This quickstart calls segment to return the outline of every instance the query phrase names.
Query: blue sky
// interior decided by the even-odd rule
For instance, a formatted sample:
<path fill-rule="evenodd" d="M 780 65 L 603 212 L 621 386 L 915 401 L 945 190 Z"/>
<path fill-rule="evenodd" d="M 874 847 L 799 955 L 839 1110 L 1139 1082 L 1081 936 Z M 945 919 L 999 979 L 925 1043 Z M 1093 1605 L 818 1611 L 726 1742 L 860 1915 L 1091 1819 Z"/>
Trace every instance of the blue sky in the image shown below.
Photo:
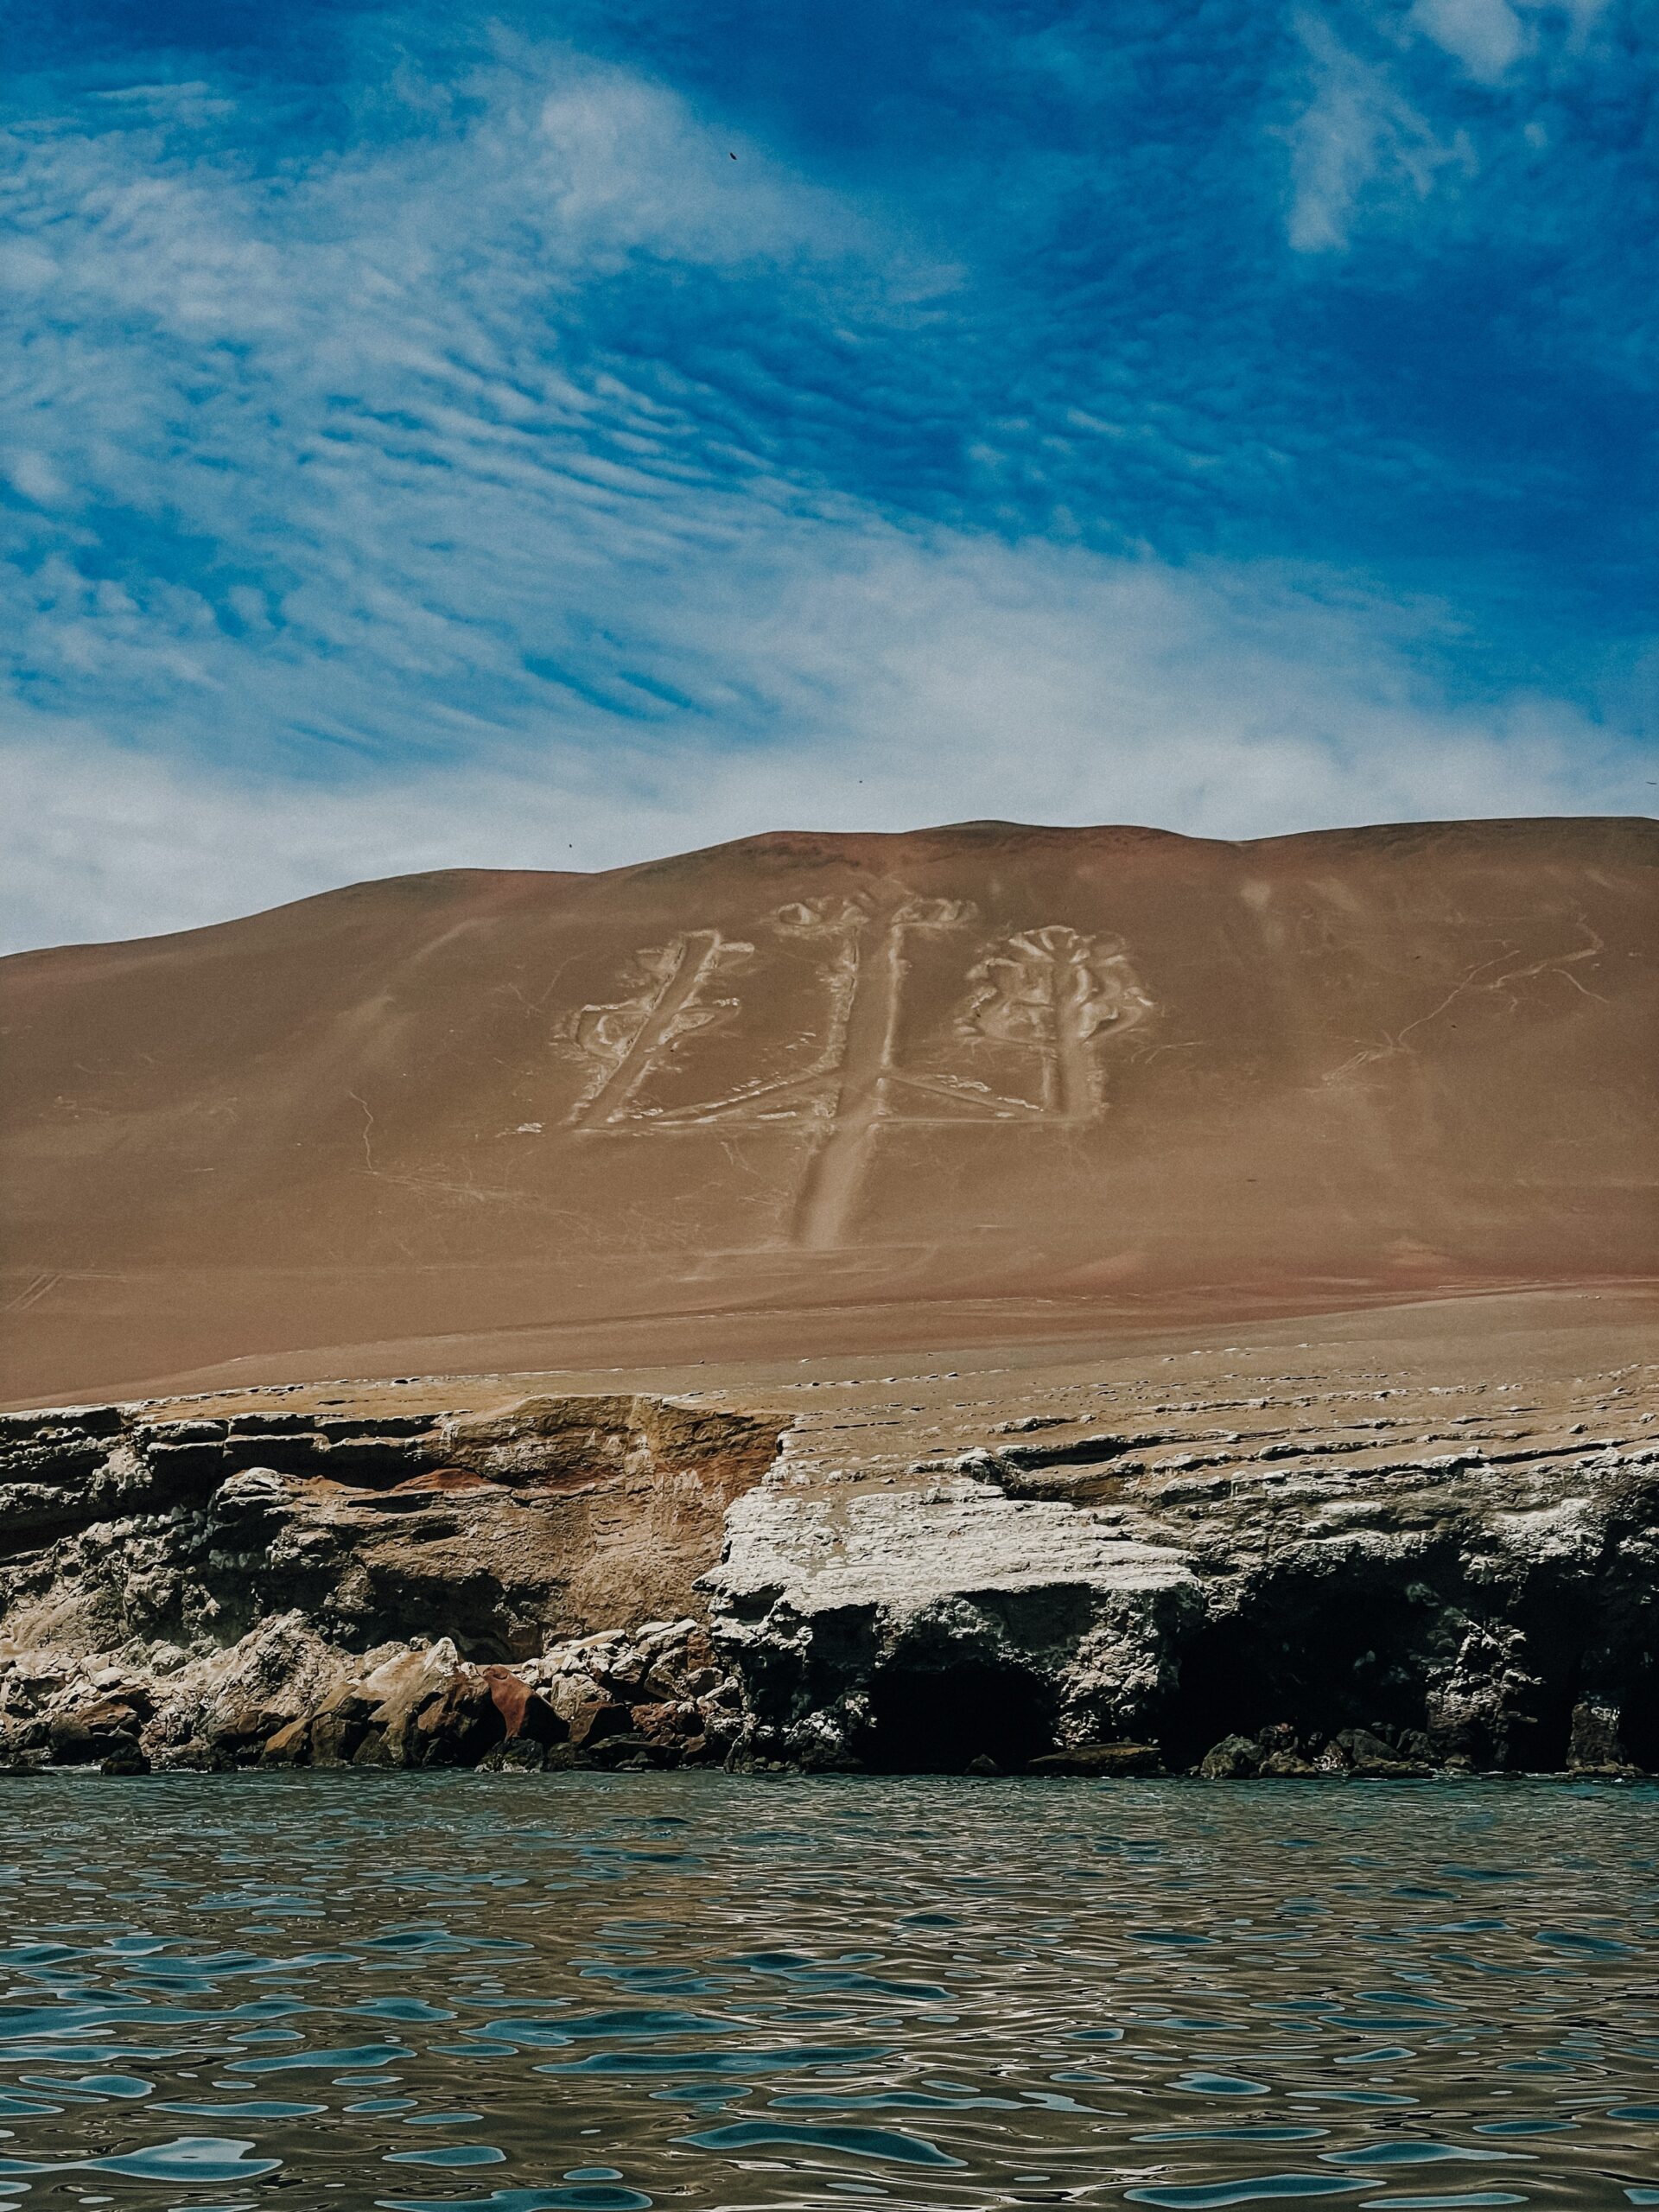
<path fill-rule="evenodd" d="M 361 876 L 452 864 L 595 868 L 770 826 L 906 827 L 943 819 L 1138 820 L 1220 836 L 1444 814 L 1651 810 L 1658 785 L 1654 381 L 1659 186 L 1652 17 L 1629 0 L 1116 0 L 1098 5 L 604 0 L 479 8 L 334 0 L 36 0 L 11 27 L 3 106 L 3 573 L 10 944 L 184 926 Z"/>

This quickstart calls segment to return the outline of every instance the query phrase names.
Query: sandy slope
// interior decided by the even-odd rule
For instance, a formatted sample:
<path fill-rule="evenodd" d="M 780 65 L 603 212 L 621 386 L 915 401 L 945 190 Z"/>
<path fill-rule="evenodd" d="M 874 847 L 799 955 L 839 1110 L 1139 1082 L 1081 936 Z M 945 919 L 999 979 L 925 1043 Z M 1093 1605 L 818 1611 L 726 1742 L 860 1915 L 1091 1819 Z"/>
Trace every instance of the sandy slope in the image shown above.
<path fill-rule="evenodd" d="M 1414 825 L 1226 845 L 1136 830 L 1050 830 L 982 823 L 904 837 L 777 836 L 601 876 L 461 872 L 365 885 L 219 928 L 126 945 L 66 948 L 0 963 L 5 1058 L 3 1397 L 11 1404 L 289 1379 L 749 1359 L 1116 1332 L 1519 1287 L 1634 1284 L 1655 1276 L 1656 825 L 1631 820 Z"/>

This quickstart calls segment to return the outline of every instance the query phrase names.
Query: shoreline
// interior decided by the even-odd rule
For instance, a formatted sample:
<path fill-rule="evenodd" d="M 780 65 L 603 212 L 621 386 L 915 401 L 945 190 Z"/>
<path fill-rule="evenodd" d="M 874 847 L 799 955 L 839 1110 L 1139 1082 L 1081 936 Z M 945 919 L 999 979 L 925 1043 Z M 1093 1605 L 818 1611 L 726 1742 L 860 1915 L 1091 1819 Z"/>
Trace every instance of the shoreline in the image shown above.
<path fill-rule="evenodd" d="M 1154 1348 L 1007 1345 L 943 1359 L 803 1363 L 586 1377 L 423 1378 L 0 1415 L 0 1763 L 213 1768 L 265 1764 L 937 1772 L 1205 1771 L 1213 1778 L 1422 1778 L 1451 1770 L 1613 1777 L 1659 1770 L 1659 1677 L 1650 1565 L 1659 1521 L 1659 1375 L 1646 1306 L 1533 1297 L 1232 1327 Z"/>

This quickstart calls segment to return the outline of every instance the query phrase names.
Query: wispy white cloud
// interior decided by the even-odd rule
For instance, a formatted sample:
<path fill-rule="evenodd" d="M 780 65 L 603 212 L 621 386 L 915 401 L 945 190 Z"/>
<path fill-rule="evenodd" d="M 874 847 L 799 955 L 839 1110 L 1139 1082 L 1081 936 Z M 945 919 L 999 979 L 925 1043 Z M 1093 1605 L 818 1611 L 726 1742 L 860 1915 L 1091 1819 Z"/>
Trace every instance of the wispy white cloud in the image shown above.
<path fill-rule="evenodd" d="M 1450 655 L 1456 625 L 1444 610 L 1313 563 L 1161 563 L 1113 509 L 1114 468 L 1141 467 L 1207 523 L 1224 463 L 1266 505 L 1281 499 L 1294 459 L 1251 414 L 1239 352 L 1183 305 L 1160 341 L 1077 350 L 1061 405 L 1023 410 L 993 377 L 951 381 L 951 343 L 984 345 L 988 308 L 952 320 L 974 276 L 862 185 L 833 191 L 660 83 L 562 50 L 502 42 L 489 64 L 454 82 L 406 67 L 374 89 L 375 113 L 335 143 L 270 144 L 215 85 L 145 86 L 34 122 L 7 142 L 0 273 L 24 305 L 25 338 L 0 356 L 0 501 L 24 551 L 0 573 L 12 805 L 0 839 L 12 944 L 185 925 L 362 876 L 448 865 L 602 866 L 775 825 L 905 827 L 954 816 L 1141 820 L 1212 835 L 1247 835 L 1378 817 L 1630 807 L 1642 795 L 1621 729 L 1537 692 L 1449 705 L 1427 668 Z M 1354 239 L 1364 214 L 1474 168 L 1469 146 L 1401 92 L 1387 64 L 1309 21 L 1291 238 L 1306 256 Z M 978 532 L 923 492 L 942 454 L 970 489 Z M 1038 535 L 1020 498 L 1071 471 Z M 925 379 L 897 340 L 941 327 Z M 1175 354 L 1198 365 L 1183 394 L 1165 373 Z"/>
<path fill-rule="evenodd" d="M 1524 54 L 1536 50 L 1542 18 L 1566 16 L 1572 36 L 1580 42 L 1605 10 L 1609 0 L 1413 0 L 1407 24 L 1461 63 L 1471 77 L 1482 83 L 1497 84 Z"/>
<path fill-rule="evenodd" d="M 1497 81 L 1522 54 L 1528 38 L 1521 16 L 1508 0 L 1414 0 L 1409 18 L 1412 26 L 1463 63 L 1471 76 L 1484 81 Z"/>
<path fill-rule="evenodd" d="M 1362 214 L 1379 215 L 1425 203 L 1438 187 L 1471 178 L 1480 170 L 1479 151 L 1467 124 L 1434 120 L 1414 60 L 1431 48 L 1453 59 L 1469 80 L 1518 99 L 1523 111 L 1547 104 L 1560 88 L 1549 69 L 1529 73 L 1516 66 L 1541 56 L 1548 25 L 1565 23 L 1567 48 L 1580 60 L 1611 0 L 1414 0 L 1403 15 L 1355 1 L 1325 14 L 1300 13 L 1294 22 L 1305 59 L 1303 96 L 1297 117 L 1286 133 L 1291 151 L 1292 188 L 1287 227 L 1290 245 L 1304 254 L 1342 251 L 1351 245 Z M 1548 144 L 1548 130 L 1538 125 L 1529 141 L 1535 149 Z"/>
<path fill-rule="evenodd" d="M 31 339 L 6 356 L 12 486 L 39 510 L 40 555 L 4 576 L 16 678 L 35 704 L 120 710 L 133 733 L 188 734 L 201 702 L 217 747 L 448 747 L 467 722 L 521 733 L 569 702 L 564 671 L 589 662 L 620 599 L 649 601 L 677 562 L 714 559 L 815 495 L 775 474 L 731 387 L 786 378 L 795 363 L 758 364 L 747 333 L 703 334 L 696 377 L 594 330 L 577 301 L 626 283 L 635 264 L 761 271 L 808 293 L 834 279 L 837 314 L 878 323 L 946 281 L 846 201 L 791 179 L 746 138 L 712 132 L 674 95 L 618 72 L 543 54 L 533 68 L 498 68 L 470 89 L 480 114 L 448 136 L 414 135 L 257 175 L 180 127 L 178 103 L 118 134 L 62 130 L 16 149 L 10 276 L 33 308 Z M 602 650 L 579 684 L 611 688 L 617 711 L 658 707 Z"/>
<path fill-rule="evenodd" d="M 1346 249 L 1363 197 L 1406 192 L 1420 201 L 1427 197 L 1440 173 L 1449 166 L 1467 175 L 1475 166 L 1475 154 L 1466 134 L 1456 130 L 1444 139 L 1398 87 L 1385 64 L 1364 59 L 1342 42 L 1323 20 L 1306 15 L 1297 25 L 1307 57 L 1311 96 L 1289 132 L 1293 193 L 1287 226 L 1288 242 L 1301 253 Z M 1428 0 L 1428 4 L 1452 9 L 1485 5 L 1487 0 Z M 1504 0 L 1490 1 L 1508 14 Z"/>
<path fill-rule="evenodd" d="M 16 798 L 0 847 L 3 942 L 16 945 L 190 926 L 360 878 L 449 866 L 596 868 L 776 827 L 900 829 L 959 818 L 1144 822 L 1214 836 L 1253 836 L 1363 820 L 1641 809 L 1640 774 L 1583 718 L 1550 701 L 1517 696 L 1496 711 L 1460 710 L 1422 697 L 1411 647 L 1436 611 L 1378 607 L 1320 579 L 1110 562 L 1082 551 L 942 537 L 918 543 L 873 523 L 822 563 L 823 541 L 810 538 L 772 574 L 721 577 L 673 610 L 667 628 L 787 743 L 615 741 L 602 754 L 576 742 L 485 748 L 467 766 L 420 766 L 320 783 L 193 767 L 122 747 L 109 729 L 22 716 L 14 722 L 5 771 Z"/>

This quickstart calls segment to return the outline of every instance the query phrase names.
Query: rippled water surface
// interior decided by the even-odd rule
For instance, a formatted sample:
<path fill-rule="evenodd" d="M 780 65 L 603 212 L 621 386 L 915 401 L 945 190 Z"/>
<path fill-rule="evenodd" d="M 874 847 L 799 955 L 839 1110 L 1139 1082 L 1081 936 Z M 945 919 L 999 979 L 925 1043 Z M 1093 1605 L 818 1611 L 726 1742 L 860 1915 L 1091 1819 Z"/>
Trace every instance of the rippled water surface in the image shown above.
<path fill-rule="evenodd" d="M 807 2208 L 855 2200 L 963 2212 L 1014 2204 L 1216 2206 L 1321 2198 L 1384 2208 L 1659 2204 L 1659 1789 L 1510 1783 L 1229 1785 L 461 1774 L 34 1778 L 1 1783 L 0 2201 L 122 2207 L 310 2205 L 635 2212 L 654 2206 Z"/>

